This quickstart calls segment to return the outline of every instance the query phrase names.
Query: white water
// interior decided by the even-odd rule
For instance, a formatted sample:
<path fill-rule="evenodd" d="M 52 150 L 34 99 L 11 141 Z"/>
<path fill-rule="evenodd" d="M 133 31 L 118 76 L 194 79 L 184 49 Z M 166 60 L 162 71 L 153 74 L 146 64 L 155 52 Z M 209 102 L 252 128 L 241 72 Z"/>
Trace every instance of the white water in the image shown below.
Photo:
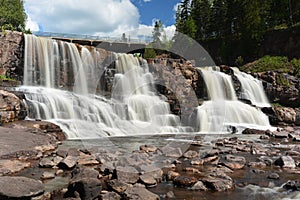
<path fill-rule="evenodd" d="M 245 99 L 250 100 L 252 104 L 258 107 L 269 107 L 271 106 L 269 103 L 263 88 L 262 81 L 259 80 L 250 75 L 240 71 L 239 70 L 238 68 L 232 68 L 234 72 L 234 74 L 238 79 L 241 83 L 242 89 L 240 96 L 241 99 Z"/>
<path fill-rule="evenodd" d="M 253 107 L 237 100 L 237 98 L 232 81 L 231 77 L 223 73 L 218 70 L 214 70 L 214 68 L 199 68 L 204 78 L 210 100 L 205 102 L 197 108 L 197 122 L 196 127 L 198 131 L 208 133 L 218 133 L 226 131 L 229 126 L 242 127 L 249 127 L 261 129 L 266 129 L 270 128 L 268 117 L 258 108 Z"/>
<path fill-rule="evenodd" d="M 164 132 L 178 132 L 184 130 L 180 126 L 180 120 L 178 116 L 170 114 L 169 104 L 161 100 L 154 92 L 154 84 L 152 75 L 148 70 L 148 66 L 146 62 L 137 58 L 132 55 L 122 54 L 116 54 L 116 72 L 112 94 L 112 99 L 108 99 L 95 93 L 101 76 L 104 71 L 99 53 L 94 48 L 90 51 L 86 48 L 81 46 L 81 53 L 74 44 L 36 37 L 31 35 L 25 35 L 25 49 L 24 86 L 18 88 L 26 93 L 27 104 L 29 108 L 29 117 L 33 119 L 43 119 L 48 120 L 57 124 L 66 132 L 69 139 L 82 138 L 93 138 L 101 136 L 116 136 L 159 133 Z"/>

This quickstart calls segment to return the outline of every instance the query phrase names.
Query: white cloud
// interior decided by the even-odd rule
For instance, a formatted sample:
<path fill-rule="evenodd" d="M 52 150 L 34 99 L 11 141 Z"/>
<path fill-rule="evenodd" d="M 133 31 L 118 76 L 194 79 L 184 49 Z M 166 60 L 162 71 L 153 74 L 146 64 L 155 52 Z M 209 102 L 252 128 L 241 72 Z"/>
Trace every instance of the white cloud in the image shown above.
<path fill-rule="evenodd" d="M 26 29 L 30 29 L 32 31 L 39 31 L 39 26 L 37 22 L 33 21 L 32 20 L 30 17 L 30 15 L 27 20 L 26 27 Z"/>
<path fill-rule="evenodd" d="M 145 2 L 150 2 L 152 0 L 142 0 Z"/>
<path fill-rule="evenodd" d="M 26 11 L 30 19 L 27 24 L 28 28 L 34 24 L 38 24 L 42 27 L 43 31 L 66 33 L 91 34 L 94 34 L 98 32 L 112 32 L 123 29 L 130 29 L 138 27 L 139 15 L 138 9 L 128 0 L 86 0 L 57 0 L 53 1 L 45 0 L 26 0 L 25 5 Z"/>
<path fill-rule="evenodd" d="M 128 0 L 58 0 L 52 1 L 46 0 L 25 0 L 25 8 L 28 15 L 27 28 L 29 28 L 33 31 L 41 30 L 46 32 L 69 33 L 116 37 L 121 37 L 122 33 L 124 33 L 132 38 L 141 37 L 147 38 L 152 36 L 153 26 L 143 25 L 145 24 L 139 24 L 139 19 L 140 17 L 138 9 Z M 164 27 L 168 38 L 172 38 L 175 31 L 175 26 Z M 152 0 L 143 0 L 147 2 Z"/>

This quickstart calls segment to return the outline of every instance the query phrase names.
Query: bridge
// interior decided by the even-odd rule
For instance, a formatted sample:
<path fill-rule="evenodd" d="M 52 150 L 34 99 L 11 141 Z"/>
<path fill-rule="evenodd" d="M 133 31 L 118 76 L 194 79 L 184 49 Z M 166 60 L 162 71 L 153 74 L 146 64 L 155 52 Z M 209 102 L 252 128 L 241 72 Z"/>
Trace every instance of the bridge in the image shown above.
<path fill-rule="evenodd" d="M 105 50 L 120 53 L 143 53 L 146 46 L 148 44 L 151 42 L 151 38 L 147 36 L 142 36 L 138 38 L 129 38 L 125 40 L 120 37 L 100 36 L 96 36 L 76 34 L 57 33 L 49 32 L 33 32 L 34 35 L 41 37 L 45 37 L 53 39 L 58 40 L 74 43 L 82 45 L 94 46 L 95 47 L 105 49 Z"/>

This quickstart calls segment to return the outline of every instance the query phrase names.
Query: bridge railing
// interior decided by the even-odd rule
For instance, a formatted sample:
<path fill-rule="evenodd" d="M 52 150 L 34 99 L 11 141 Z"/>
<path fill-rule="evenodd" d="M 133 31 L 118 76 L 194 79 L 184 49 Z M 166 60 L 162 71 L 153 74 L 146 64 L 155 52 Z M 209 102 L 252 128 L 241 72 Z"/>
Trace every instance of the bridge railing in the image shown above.
<path fill-rule="evenodd" d="M 147 44 L 151 42 L 151 38 L 148 37 L 150 36 L 141 36 L 137 38 L 131 38 L 133 37 L 127 38 L 127 41 L 122 40 L 121 37 L 102 36 L 95 36 L 78 34 L 60 33 L 48 32 L 44 32 L 36 31 L 38 32 L 33 32 L 34 35 L 42 37 L 58 38 L 62 38 L 76 40 L 76 39 L 81 40 L 85 40 L 104 41 L 111 42 L 130 43 L 138 43 Z"/>

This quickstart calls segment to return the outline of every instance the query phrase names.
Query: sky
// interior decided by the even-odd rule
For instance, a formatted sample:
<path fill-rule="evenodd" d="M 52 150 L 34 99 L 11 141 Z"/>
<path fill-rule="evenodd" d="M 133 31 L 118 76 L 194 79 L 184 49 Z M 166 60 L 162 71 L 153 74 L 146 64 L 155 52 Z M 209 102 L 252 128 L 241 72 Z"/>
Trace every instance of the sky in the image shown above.
<path fill-rule="evenodd" d="M 169 39 L 175 33 L 175 10 L 178 4 L 182 0 L 25 0 L 25 10 L 28 16 L 27 27 L 32 31 L 39 31 L 59 33 L 83 34 L 115 37 L 119 37 L 124 33 L 132 38 L 145 35 L 150 36 L 152 35 L 154 21 L 157 19 L 161 20 L 165 26 L 164 30 Z"/>

